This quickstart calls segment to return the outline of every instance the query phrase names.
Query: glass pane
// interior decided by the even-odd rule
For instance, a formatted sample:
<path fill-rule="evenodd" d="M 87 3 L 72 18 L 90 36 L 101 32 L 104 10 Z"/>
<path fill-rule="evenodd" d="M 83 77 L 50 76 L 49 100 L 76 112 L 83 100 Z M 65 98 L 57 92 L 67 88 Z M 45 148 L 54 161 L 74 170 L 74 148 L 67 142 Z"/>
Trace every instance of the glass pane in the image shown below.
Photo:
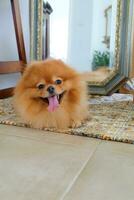
<path fill-rule="evenodd" d="M 48 1 L 52 7 L 53 11 L 50 17 L 50 51 L 51 57 L 60 58 L 75 68 L 80 71 L 89 71 L 96 70 L 101 68 L 108 69 L 109 72 L 113 70 L 115 66 L 115 45 L 117 17 L 117 0 L 84 0 L 84 2 L 80 0 L 48 0 Z"/>

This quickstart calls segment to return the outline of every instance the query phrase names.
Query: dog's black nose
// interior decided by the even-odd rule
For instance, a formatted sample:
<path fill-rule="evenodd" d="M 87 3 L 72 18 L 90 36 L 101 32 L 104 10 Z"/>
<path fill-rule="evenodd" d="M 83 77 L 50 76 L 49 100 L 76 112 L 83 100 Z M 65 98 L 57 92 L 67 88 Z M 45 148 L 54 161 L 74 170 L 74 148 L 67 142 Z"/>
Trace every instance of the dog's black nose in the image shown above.
<path fill-rule="evenodd" d="M 53 94 L 55 92 L 55 88 L 53 86 L 49 86 L 47 89 L 47 91 L 51 94 Z"/>

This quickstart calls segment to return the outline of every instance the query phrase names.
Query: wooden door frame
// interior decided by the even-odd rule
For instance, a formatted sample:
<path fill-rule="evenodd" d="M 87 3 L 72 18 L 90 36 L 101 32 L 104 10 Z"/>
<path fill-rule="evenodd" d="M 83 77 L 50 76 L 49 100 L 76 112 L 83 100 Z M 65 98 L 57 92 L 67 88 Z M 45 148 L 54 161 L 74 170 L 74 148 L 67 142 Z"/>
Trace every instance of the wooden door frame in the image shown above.
<path fill-rule="evenodd" d="M 12 61 L 0 62 L 0 74 L 6 74 L 11 73 L 20 72 L 22 73 L 25 67 L 27 62 L 25 48 L 23 34 L 21 18 L 20 12 L 19 1 L 17 0 L 10 0 L 12 13 L 14 26 L 16 38 L 18 53 L 19 57 L 19 61 Z M 11 96 L 13 93 L 13 89 L 15 88 L 7 88 L 0 90 L 0 98 L 3 98 Z"/>

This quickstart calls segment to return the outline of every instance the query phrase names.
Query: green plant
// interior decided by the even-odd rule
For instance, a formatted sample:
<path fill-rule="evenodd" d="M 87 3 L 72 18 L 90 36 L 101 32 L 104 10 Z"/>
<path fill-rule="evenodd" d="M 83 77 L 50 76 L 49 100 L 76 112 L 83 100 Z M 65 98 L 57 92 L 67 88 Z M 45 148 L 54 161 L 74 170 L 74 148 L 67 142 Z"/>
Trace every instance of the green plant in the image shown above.
<path fill-rule="evenodd" d="M 106 66 L 104 67 L 109 66 L 110 58 L 110 54 L 107 50 L 106 52 L 95 51 L 93 57 L 92 65 L 92 69 L 95 70 L 99 68 L 99 67 Z"/>

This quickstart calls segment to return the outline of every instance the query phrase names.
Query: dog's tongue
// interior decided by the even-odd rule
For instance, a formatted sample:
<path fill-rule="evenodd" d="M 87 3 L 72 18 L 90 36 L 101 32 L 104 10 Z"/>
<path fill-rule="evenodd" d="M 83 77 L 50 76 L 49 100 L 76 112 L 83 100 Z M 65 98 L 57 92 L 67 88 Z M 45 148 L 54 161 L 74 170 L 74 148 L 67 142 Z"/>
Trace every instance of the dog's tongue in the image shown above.
<path fill-rule="evenodd" d="M 50 112 L 52 112 L 56 110 L 59 105 L 59 103 L 56 95 L 52 97 L 49 97 L 48 99 L 49 103 L 48 110 Z"/>

